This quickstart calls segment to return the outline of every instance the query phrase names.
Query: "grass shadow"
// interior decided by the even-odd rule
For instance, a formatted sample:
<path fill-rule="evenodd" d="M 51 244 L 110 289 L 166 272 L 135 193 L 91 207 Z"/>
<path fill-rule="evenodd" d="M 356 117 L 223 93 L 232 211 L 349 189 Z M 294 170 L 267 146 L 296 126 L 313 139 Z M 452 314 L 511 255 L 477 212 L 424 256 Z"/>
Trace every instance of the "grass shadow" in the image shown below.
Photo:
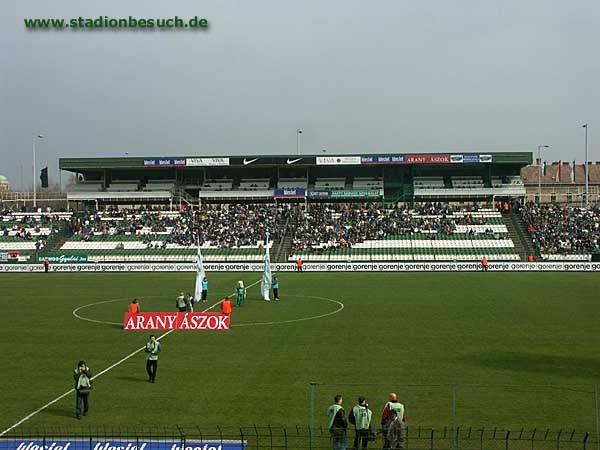
<path fill-rule="evenodd" d="M 488 352 L 484 353 L 473 353 L 460 356 L 465 363 L 485 368 L 490 368 L 496 370 L 507 370 L 519 372 L 542 373 L 559 375 L 565 379 L 574 378 L 595 378 L 600 371 L 600 359 L 589 357 L 563 356 L 531 353 L 525 352 Z"/>
<path fill-rule="evenodd" d="M 147 384 L 147 377 L 142 377 L 144 378 L 139 377 L 129 376 L 122 376 L 116 378 L 123 381 L 134 382 L 146 382 Z"/>
<path fill-rule="evenodd" d="M 75 409 L 73 405 L 73 408 L 66 409 L 64 408 L 53 408 L 49 407 L 44 410 L 44 414 L 46 414 L 58 417 L 62 417 L 75 418 Z"/>

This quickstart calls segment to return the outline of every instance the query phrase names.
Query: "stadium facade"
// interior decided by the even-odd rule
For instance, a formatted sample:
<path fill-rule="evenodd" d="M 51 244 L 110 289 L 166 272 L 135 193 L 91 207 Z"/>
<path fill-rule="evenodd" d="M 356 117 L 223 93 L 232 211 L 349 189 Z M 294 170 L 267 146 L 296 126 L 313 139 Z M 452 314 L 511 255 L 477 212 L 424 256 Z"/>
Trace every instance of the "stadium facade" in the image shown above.
<path fill-rule="evenodd" d="M 104 158 L 60 158 L 59 169 L 76 174 L 76 183 L 68 187 L 68 202 L 125 203 L 143 204 L 172 202 L 257 201 L 287 200 L 292 201 L 335 201 L 377 200 L 388 204 L 435 200 L 457 202 L 525 197 L 526 192 L 520 177 L 522 168 L 532 163 L 532 152 L 468 153 L 381 154 L 373 153 L 358 155 L 253 155 L 241 157 L 212 157 L 190 156 Z"/>

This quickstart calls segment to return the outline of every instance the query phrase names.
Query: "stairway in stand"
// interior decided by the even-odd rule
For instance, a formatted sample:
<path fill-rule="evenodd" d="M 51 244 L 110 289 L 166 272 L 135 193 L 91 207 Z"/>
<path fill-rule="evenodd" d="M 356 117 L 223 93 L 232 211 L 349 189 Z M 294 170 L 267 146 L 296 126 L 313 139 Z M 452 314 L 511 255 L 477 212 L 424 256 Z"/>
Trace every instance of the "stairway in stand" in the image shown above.
<path fill-rule="evenodd" d="M 287 262 L 287 259 L 291 253 L 292 243 L 292 231 L 296 225 L 294 219 L 290 218 L 284 223 L 279 224 L 278 229 L 280 237 L 273 240 L 273 245 L 271 249 L 271 257 L 273 262 L 283 263 Z"/>
<path fill-rule="evenodd" d="M 529 255 L 534 255 L 539 261 L 540 255 L 535 252 L 533 243 L 527 231 L 526 226 L 519 214 L 512 211 L 502 211 L 502 217 L 503 221 L 507 228 L 511 239 L 515 245 L 515 249 L 522 261 L 527 261 Z"/>

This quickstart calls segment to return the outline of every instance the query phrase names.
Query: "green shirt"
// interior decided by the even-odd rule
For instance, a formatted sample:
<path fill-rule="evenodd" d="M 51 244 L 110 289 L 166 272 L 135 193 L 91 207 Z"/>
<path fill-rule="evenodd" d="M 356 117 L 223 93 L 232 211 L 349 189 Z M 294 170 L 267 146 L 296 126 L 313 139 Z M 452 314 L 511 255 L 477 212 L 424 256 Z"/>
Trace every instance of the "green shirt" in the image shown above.
<path fill-rule="evenodd" d="M 148 355 L 147 359 L 150 360 L 158 360 L 158 355 L 161 351 L 161 347 L 159 342 L 155 341 L 154 343 L 150 342 L 147 343 L 146 346 L 145 350 Z"/>

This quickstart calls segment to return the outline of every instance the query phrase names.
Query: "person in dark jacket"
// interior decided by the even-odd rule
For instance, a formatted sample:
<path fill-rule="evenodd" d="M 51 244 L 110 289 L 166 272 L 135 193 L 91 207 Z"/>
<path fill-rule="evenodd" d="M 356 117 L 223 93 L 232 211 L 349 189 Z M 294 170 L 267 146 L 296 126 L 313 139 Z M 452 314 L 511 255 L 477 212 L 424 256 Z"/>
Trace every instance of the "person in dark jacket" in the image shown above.
<path fill-rule="evenodd" d="M 405 422 L 398 416 L 398 412 L 393 409 L 389 412 L 390 422 L 387 432 L 386 439 L 388 445 L 387 449 L 392 450 L 404 450 L 406 446 L 406 429 Z"/>
<path fill-rule="evenodd" d="M 89 411 L 89 398 L 92 386 L 92 376 L 91 371 L 83 360 L 78 362 L 78 366 L 74 371 L 73 376 L 75 384 L 76 398 L 76 418 L 81 420 L 82 413 L 85 417 Z M 82 402 L 83 404 L 83 412 L 82 409 Z"/>
<path fill-rule="evenodd" d="M 332 450 L 346 450 L 347 446 L 347 431 L 348 423 L 346 419 L 344 410 L 342 406 L 343 400 L 342 395 L 336 395 L 334 398 L 334 403 L 329 407 L 327 412 L 328 422 L 328 426 L 332 439 Z"/>

